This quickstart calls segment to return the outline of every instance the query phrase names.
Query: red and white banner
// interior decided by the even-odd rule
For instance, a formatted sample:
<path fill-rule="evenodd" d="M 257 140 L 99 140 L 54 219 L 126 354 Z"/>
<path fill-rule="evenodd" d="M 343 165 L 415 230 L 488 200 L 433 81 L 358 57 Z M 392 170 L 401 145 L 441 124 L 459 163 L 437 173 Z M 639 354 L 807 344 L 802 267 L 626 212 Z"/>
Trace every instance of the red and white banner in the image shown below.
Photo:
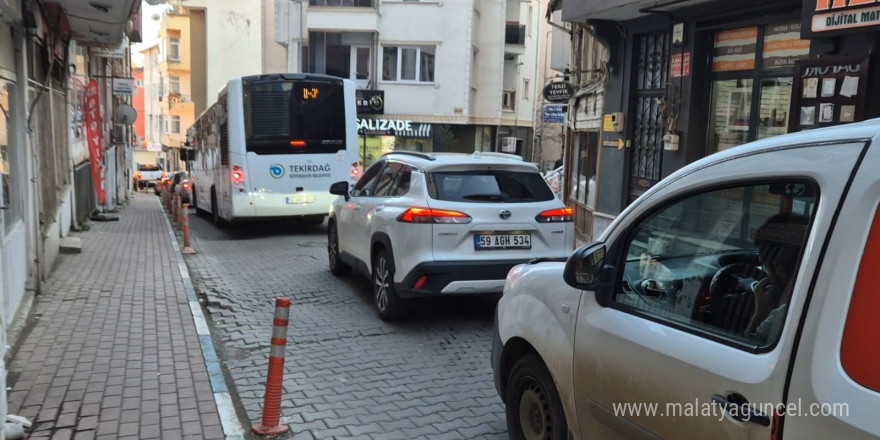
<path fill-rule="evenodd" d="M 91 79 L 86 89 L 84 110 L 85 114 L 86 130 L 89 152 L 89 156 L 93 180 L 97 194 L 99 205 L 104 205 L 106 201 L 103 167 L 103 147 L 102 142 L 103 138 L 101 129 L 102 123 L 101 118 L 98 85 L 96 79 Z"/>

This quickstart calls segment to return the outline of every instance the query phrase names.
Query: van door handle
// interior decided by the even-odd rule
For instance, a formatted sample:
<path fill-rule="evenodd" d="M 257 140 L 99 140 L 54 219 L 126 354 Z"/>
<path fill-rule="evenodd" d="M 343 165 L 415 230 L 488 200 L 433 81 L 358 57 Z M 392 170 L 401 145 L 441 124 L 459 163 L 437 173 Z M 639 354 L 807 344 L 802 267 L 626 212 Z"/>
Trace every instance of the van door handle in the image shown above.
<path fill-rule="evenodd" d="M 771 422 L 770 417 L 750 406 L 747 399 L 743 396 L 737 393 L 732 393 L 726 397 L 719 394 L 712 394 L 712 401 L 721 406 L 724 411 L 735 420 L 743 422 L 751 422 L 756 423 L 762 426 L 769 426 Z"/>

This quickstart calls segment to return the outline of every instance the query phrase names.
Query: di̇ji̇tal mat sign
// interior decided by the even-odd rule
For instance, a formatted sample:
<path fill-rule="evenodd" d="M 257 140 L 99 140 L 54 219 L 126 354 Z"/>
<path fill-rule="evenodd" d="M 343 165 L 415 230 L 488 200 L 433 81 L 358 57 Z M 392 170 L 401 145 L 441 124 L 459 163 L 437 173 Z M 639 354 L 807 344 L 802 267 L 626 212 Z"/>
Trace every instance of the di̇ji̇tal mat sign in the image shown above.
<path fill-rule="evenodd" d="M 880 0 L 803 0 L 802 13 L 802 25 L 801 34 L 803 38 L 866 32 L 880 28 Z"/>

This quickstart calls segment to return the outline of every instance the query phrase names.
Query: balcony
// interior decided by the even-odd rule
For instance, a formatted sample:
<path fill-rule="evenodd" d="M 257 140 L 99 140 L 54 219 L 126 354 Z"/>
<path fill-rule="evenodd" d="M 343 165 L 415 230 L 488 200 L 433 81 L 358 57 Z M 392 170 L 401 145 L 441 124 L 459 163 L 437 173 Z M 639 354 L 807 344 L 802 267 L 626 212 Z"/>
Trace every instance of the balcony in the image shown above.
<path fill-rule="evenodd" d="M 505 27 L 505 45 L 525 45 L 526 27 L 527 26 L 516 23 L 508 23 Z"/>
<path fill-rule="evenodd" d="M 162 103 L 163 113 L 169 113 L 177 115 L 192 115 L 195 109 L 194 103 L 189 95 L 185 95 L 178 93 L 170 93 L 166 96 L 160 96 L 159 99 Z"/>

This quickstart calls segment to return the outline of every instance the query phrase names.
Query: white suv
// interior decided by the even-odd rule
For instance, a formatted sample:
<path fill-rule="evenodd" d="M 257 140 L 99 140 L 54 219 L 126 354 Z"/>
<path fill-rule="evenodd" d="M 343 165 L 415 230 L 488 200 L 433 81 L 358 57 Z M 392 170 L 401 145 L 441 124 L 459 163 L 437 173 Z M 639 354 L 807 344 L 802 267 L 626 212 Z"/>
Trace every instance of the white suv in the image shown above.
<path fill-rule="evenodd" d="M 565 258 L 574 246 L 573 213 L 555 196 L 535 166 L 516 156 L 498 153 L 440 153 L 394 152 L 385 155 L 370 167 L 350 191 L 347 182 L 336 182 L 330 192 L 341 196 L 333 203 L 328 225 L 328 249 L 330 270 L 335 275 L 346 275 L 354 268 L 372 280 L 375 302 L 382 320 L 398 319 L 404 312 L 404 299 L 434 295 L 501 293 L 507 273 L 515 265 L 537 258 Z"/>
<path fill-rule="evenodd" d="M 880 439 L 880 239 L 880 119 L 776 137 L 710 155 L 662 180 L 620 214 L 595 242 L 576 250 L 567 261 L 520 265 L 511 271 L 497 309 L 492 361 L 496 386 L 506 405 L 510 439 L 829 439 Z"/>

